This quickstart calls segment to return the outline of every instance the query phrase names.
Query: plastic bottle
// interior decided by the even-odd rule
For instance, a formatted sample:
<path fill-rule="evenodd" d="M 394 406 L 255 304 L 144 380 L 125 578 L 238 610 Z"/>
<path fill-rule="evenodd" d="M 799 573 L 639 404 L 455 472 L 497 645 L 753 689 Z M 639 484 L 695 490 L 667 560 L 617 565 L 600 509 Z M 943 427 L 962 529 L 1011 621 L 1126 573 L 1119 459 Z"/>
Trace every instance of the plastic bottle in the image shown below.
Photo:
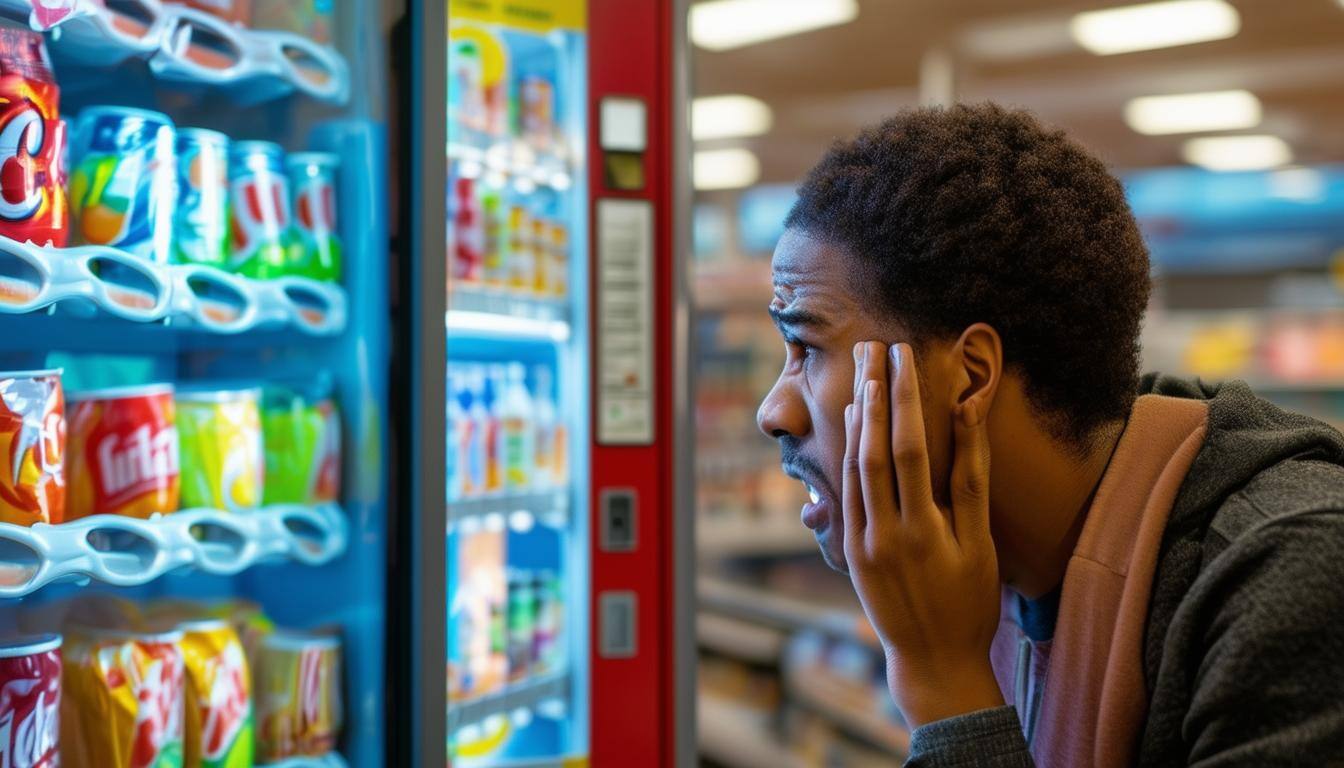
<path fill-rule="evenodd" d="M 445 482 L 446 488 L 446 501 L 450 503 L 463 498 L 465 465 L 463 460 L 462 439 L 463 435 L 468 429 L 466 414 L 458 398 L 461 375 L 450 365 L 447 370 L 445 385 L 446 401 L 446 427 L 447 425 Z"/>
<path fill-rule="evenodd" d="M 472 283 L 481 281 L 483 273 L 485 229 L 480 204 L 475 193 L 475 183 L 472 178 L 457 178 L 454 188 L 455 211 L 452 223 L 454 231 L 452 235 L 454 259 L 453 266 L 453 276 L 461 281 Z"/>
<path fill-rule="evenodd" d="M 510 208 L 508 223 L 507 284 L 509 289 L 519 292 L 531 291 L 534 282 L 536 265 L 534 250 L 531 239 L 531 217 L 523 206 L 515 205 Z"/>
<path fill-rule="evenodd" d="M 534 368 L 533 420 L 534 428 L 532 487 L 537 490 L 543 490 L 556 485 L 554 476 L 556 409 L 551 393 L 551 370 L 542 364 Z"/>
<path fill-rule="evenodd" d="M 489 412 L 485 404 L 485 374 L 482 365 L 473 365 L 465 371 L 463 385 L 459 395 L 461 404 L 466 415 L 466 433 L 460 437 L 464 454 L 466 470 L 463 474 L 464 496 L 479 495 L 485 491 L 487 484 L 487 470 L 489 463 L 485 434 L 490 422 Z"/>
<path fill-rule="evenodd" d="M 482 438 L 484 445 L 485 472 L 484 493 L 491 494 L 501 492 L 504 488 L 504 443 L 501 432 L 501 409 L 504 384 L 504 369 L 502 365 L 495 364 L 487 367 L 484 378 L 483 401 L 485 412 L 485 419 L 482 430 Z"/>
<path fill-rule="evenodd" d="M 502 287 L 508 281 L 506 258 L 507 241 L 506 212 L 499 190 L 485 189 L 481 196 L 484 229 L 483 248 L 483 280 L 488 287 Z"/>
<path fill-rule="evenodd" d="M 513 493 L 527 491 L 532 478 L 535 459 L 534 411 L 532 398 L 526 386 L 524 366 L 520 363 L 510 363 L 506 371 L 507 381 L 502 400 L 500 411 L 503 435 L 503 461 L 505 477 L 504 481 L 505 489 Z"/>

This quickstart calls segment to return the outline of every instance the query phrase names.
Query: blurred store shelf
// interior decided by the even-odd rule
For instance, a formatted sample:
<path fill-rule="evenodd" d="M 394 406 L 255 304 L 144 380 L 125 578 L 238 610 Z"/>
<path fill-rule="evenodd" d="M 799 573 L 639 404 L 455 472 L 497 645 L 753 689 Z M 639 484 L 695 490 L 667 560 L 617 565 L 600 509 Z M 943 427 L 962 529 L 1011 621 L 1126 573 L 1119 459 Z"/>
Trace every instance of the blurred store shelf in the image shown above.
<path fill-rule="evenodd" d="M 472 725 L 495 715 L 508 715 L 518 710 L 530 710 L 547 701 L 565 699 L 569 692 L 569 676 L 567 672 L 558 672 L 513 683 L 496 692 L 458 702 L 450 701 L 448 708 L 448 729 L 449 735 L 464 726 Z"/>
<path fill-rule="evenodd" d="M 733 768 L 803 768 L 805 764 L 803 760 L 780 743 L 770 730 L 768 714 L 720 696 L 702 693 L 698 699 L 697 712 L 697 734 L 700 753 L 716 763 Z"/>
<path fill-rule="evenodd" d="M 544 298 L 473 286 L 453 286 L 449 293 L 446 326 L 449 331 L 469 336 L 491 339 L 510 339 L 563 342 L 570 338 L 569 303 L 563 298 Z"/>
<path fill-rule="evenodd" d="M 54 525 L 38 524 L 29 527 L 0 522 L 0 598 L 23 597 L 53 582 L 90 579 L 118 586 L 144 585 L 171 571 L 188 567 L 216 575 L 233 575 L 261 562 L 291 560 L 314 566 L 329 562 L 346 550 L 349 526 L 344 513 L 335 503 L 315 506 L 275 505 L 245 512 L 195 508 L 143 520 L 122 515 L 98 514 Z"/>
<path fill-rule="evenodd" d="M 742 514 L 702 520 L 696 525 L 697 553 L 700 558 L 749 557 L 780 557 L 815 553 L 817 545 L 813 536 L 797 519 L 748 518 Z"/>
<path fill-rule="evenodd" d="M 825 666 L 813 665 L 804 668 L 786 669 L 785 679 L 786 689 L 791 700 L 822 715 L 850 735 L 883 750 L 896 759 L 904 759 L 909 750 L 909 731 L 883 716 L 874 704 L 871 687 L 836 676 Z"/>
<path fill-rule="evenodd" d="M 572 188 L 574 168 L 570 162 L 554 155 L 540 154 L 524 141 L 512 139 L 498 141 L 488 148 L 483 148 L 461 143 L 448 143 L 446 153 L 447 159 L 458 162 L 459 174 L 464 178 L 488 177 L 496 173 L 495 186 L 503 186 L 505 181 L 510 181 L 519 192 L 527 194 L 539 187 L 562 192 Z"/>
<path fill-rule="evenodd" d="M 447 505 L 449 526 L 468 520 L 480 520 L 496 514 L 504 519 L 519 513 L 526 513 L 548 525 L 562 524 L 569 519 L 570 495 L 568 487 L 541 491 L 465 499 L 450 501 Z"/>
<path fill-rule="evenodd" d="M 830 636 L 851 640 L 870 645 L 874 644 L 871 634 L 865 631 L 867 624 L 862 613 L 850 610 L 841 610 L 712 577 L 702 577 L 697 580 L 697 595 L 701 611 L 720 614 L 784 630 L 816 630 Z"/>
<path fill-rule="evenodd" d="M 697 265 L 694 274 L 692 289 L 692 298 L 697 309 L 712 311 L 729 311 L 742 310 L 759 312 L 763 315 L 770 298 L 772 282 L 771 264 L 768 259 L 755 260 L 741 260 Z"/>
<path fill-rule="evenodd" d="M 697 641 L 701 648 L 718 654 L 761 666 L 778 665 L 788 636 L 782 631 L 740 619 L 709 613 L 702 613 L 697 616 Z"/>

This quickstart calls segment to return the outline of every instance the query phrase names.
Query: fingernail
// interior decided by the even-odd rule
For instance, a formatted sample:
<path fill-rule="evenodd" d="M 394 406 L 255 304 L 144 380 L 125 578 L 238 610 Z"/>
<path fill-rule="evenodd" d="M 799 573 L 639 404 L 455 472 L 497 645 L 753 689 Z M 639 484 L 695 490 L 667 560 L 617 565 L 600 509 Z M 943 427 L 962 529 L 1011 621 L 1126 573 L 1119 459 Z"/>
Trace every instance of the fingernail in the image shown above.
<path fill-rule="evenodd" d="M 889 347 L 889 354 L 892 361 L 894 374 L 900 374 L 901 359 L 900 344 L 894 344 Z"/>
<path fill-rule="evenodd" d="M 865 402 L 870 401 L 870 399 L 875 405 L 880 397 L 880 388 L 876 380 L 868 380 L 865 385 Z"/>

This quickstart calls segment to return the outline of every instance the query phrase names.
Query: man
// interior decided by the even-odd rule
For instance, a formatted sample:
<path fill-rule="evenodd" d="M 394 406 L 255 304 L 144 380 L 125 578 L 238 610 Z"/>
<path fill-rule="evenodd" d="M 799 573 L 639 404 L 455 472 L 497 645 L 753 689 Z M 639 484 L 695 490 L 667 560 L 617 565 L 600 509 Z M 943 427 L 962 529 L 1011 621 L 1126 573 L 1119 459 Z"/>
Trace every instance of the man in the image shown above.
<path fill-rule="evenodd" d="M 783 372 L 757 413 L 760 428 L 780 442 L 784 470 L 807 484 L 811 500 L 801 512 L 830 566 L 848 574 L 885 651 L 890 690 L 913 731 L 908 766 L 1344 765 L 1344 437 L 1322 423 L 1276 409 L 1238 383 L 1214 386 L 1138 374 L 1140 325 L 1149 294 L 1148 256 L 1119 182 L 1087 151 L 1026 113 L 983 105 L 906 111 L 833 147 L 803 182 L 773 259 L 774 296 L 769 309 L 787 343 Z"/>

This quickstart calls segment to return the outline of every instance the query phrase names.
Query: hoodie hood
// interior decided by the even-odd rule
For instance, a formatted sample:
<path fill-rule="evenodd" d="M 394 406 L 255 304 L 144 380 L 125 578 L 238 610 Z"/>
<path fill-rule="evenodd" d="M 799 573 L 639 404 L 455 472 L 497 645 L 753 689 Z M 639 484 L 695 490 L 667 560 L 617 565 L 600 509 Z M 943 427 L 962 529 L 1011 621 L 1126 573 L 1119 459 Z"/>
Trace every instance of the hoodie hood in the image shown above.
<path fill-rule="evenodd" d="M 1344 435 L 1323 422 L 1284 410 L 1255 395 L 1244 381 L 1211 384 L 1152 373 L 1142 378 L 1139 393 L 1205 400 L 1209 405 L 1207 434 L 1204 445 L 1191 467 L 1174 505 L 1169 527 L 1185 528 L 1185 524 L 1202 522 L 1229 496 L 1262 471 L 1288 459 L 1313 460 L 1344 465 Z"/>

